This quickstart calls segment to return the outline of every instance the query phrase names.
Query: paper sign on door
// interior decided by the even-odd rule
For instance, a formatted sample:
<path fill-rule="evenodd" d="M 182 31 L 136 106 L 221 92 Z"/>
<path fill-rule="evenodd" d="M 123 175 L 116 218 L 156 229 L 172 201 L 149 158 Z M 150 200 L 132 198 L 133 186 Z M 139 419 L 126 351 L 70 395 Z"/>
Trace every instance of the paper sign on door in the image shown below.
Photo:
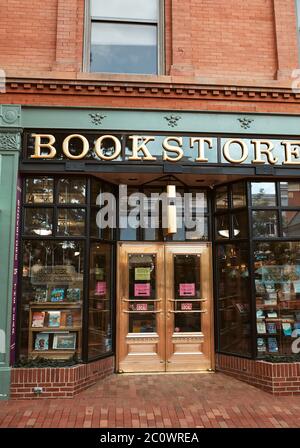
<path fill-rule="evenodd" d="M 98 281 L 96 284 L 95 295 L 105 295 L 106 293 L 106 282 L 102 281 Z"/>
<path fill-rule="evenodd" d="M 148 304 L 146 303 L 137 303 L 136 306 L 136 311 L 147 311 L 148 309 Z"/>
<path fill-rule="evenodd" d="M 191 296 L 195 296 L 195 283 L 182 283 L 180 284 L 179 285 L 179 295 L 182 297 Z"/>
<path fill-rule="evenodd" d="M 192 309 L 192 303 L 181 303 L 181 310 L 184 311 L 191 311 Z"/>
<path fill-rule="evenodd" d="M 150 283 L 143 283 L 139 284 L 135 284 L 134 287 L 134 296 L 137 297 L 149 297 L 150 295 Z"/>
<path fill-rule="evenodd" d="M 150 280 L 150 276 L 151 272 L 150 267 L 138 267 L 136 268 L 135 269 L 135 280 Z"/>

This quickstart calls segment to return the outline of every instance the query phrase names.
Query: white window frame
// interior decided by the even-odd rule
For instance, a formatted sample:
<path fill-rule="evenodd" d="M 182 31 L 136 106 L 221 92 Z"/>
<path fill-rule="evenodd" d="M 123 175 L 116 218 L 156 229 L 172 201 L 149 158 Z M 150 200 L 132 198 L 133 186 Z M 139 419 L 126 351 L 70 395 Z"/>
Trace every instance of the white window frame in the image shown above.
<path fill-rule="evenodd" d="M 154 76 L 163 75 L 165 72 L 165 55 L 164 34 L 165 12 L 164 0 L 159 0 L 159 14 L 158 21 L 131 19 L 117 19 L 111 20 L 100 17 L 95 20 L 92 20 L 91 13 L 91 0 L 86 0 L 85 3 L 84 37 L 83 52 L 83 72 L 98 74 L 110 74 L 122 75 L 122 73 L 108 72 L 90 72 L 91 35 L 92 21 L 98 22 L 97 21 L 132 24 L 137 24 L 150 23 L 157 24 L 157 74 L 136 74 L 139 76 L 147 76 L 151 75 Z M 134 74 L 125 72 L 124 75 L 135 76 Z"/>

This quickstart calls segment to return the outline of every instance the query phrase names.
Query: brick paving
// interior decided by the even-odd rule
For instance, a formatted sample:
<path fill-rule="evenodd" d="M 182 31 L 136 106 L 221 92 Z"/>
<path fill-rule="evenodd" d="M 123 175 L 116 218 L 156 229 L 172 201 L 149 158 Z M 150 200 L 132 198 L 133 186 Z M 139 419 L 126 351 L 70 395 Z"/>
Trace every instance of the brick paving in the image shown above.
<path fill-rule="evenodd" d="M 0 428 L 132 428 L 174 428 L 230 428 L 235 427 L 258 428 L 300 428 L 300 396 L 288 397 L 276 397 L 252 386 L 220 373 L 215 374 L 113 375 L 101 381 L 72 399 L 44 399 L 13 401 L 0 401 Z"/>

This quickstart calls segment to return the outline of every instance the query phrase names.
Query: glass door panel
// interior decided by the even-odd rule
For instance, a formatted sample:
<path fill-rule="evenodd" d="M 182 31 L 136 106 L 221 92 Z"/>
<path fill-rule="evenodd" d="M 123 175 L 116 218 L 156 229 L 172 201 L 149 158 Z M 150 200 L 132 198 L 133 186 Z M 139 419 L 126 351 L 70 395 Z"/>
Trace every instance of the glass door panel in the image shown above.
<path fill-rule="evenodd" d="M 118 338 L 119 344 L 118 357 L 119 371 L 129 372 L 152 371 L 164 371 L 165 360 L 164 325 L 163 319 L 164 315 L 164 282 L 163 245 L 141 244 L 120 244 L 119 248 L 118 267 L 119 271 L 118 280 L 118 296 L 119 303 L 118 312 Z"/>
<path fill-rule="evenodd" d="M 211 369 L 213 364 L 213 349 L 212 342 L 213 334 L 211 273 L 210 244 L 192 245 L 187 244 L 177 245 L 165 246 L 166 292 L 166 371 L 194 371 Z"/>

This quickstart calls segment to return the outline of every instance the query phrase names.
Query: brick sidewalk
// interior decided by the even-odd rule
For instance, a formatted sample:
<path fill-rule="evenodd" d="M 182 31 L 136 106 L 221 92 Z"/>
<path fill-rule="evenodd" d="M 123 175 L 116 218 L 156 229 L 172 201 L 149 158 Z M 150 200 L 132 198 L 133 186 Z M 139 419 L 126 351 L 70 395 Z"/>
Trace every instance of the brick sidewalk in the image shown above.
<path fill-rule="evenodd" d="M 246 427 L 255 428 L 272 427 L 277 428 L 300 427 L 300 397 L 275 397 L 251 386 L 221 374 L 149 375 L 114 375 L 102 381 L 73 399 L 52 399 L 0 402 L 0 428 L 49 427 L 61 428 L 70 427 L 88 428 L 139 427 L 145 428 L 156 427 L 162 428 L 181 427 L 208 427 Z"/>

